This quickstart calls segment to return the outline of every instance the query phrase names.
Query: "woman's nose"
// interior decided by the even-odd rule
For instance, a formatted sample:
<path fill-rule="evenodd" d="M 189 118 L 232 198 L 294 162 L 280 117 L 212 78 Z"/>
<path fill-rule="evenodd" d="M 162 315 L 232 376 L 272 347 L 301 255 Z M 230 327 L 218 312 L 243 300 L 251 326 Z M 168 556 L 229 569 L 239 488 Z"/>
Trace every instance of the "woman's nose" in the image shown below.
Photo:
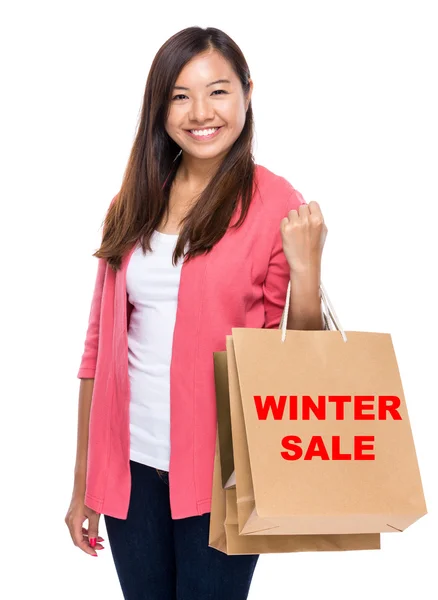
<path fill-rule="evenodd" d="M 208 100 L 204 99 L 199 99 L 192 102 L 190 114 L 190 119 L 194 121 L 202 122 L 210 118 L 214 115 L 212 108 Z"/>

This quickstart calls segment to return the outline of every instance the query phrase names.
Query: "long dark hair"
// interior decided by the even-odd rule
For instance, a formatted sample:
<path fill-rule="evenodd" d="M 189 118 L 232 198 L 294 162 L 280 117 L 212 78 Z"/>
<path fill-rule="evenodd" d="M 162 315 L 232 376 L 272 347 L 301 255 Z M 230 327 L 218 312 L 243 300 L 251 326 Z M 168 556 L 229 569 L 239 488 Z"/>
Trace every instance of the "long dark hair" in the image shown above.
<path fill-rule="evenodd" d="M 151 249 L 149 241 L 151 236 L 168 210 L 169 193 L 181 159 L 180 148 L 166 132 L 165 123 L 172 92 L 177 78 L 184 65 L 199 53 L 214 49 L 221 53 L 229 62 L 240 80 L 245 96 L 249 91 L 249 68 L 239 47 L 227 34 L 216 28 L 189 27 L 177 33 L 167 40 L 155 56 L 147 78 L 140 120 L 120 190 L 111 203 L 105 217 L 101 246 L 92 256 L 105 259 L 115 271 L 119 270 L 124 253 L 140 239 L 144 252 Z M 186 261 L 195 256 L 209 251 L 224 236 L 236 208 L 240 203 L 240 215 L 234 227 L 238 227 L 243 223 L 249 208 L 253 194 L 255 164 L 252 152 L 254 122 L 250 101 L 246 114 L 246 120 L 241 133 L 206 186 L 184 218 L 173 256 L 173 265 L 184 253 L 187 241 L 190 247 L 185 256 Z"/>

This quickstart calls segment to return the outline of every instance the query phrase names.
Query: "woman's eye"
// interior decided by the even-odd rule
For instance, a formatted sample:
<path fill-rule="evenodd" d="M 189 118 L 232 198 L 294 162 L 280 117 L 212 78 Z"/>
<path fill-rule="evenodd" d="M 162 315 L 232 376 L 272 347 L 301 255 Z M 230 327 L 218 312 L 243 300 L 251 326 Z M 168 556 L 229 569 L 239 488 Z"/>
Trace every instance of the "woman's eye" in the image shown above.
<path fill-rule="evenodd" d="M 182 94 L 178 94 L 171 99 L 176 100 L 177 100 L 181 98 L 182 97 L 187 97 L 186 95 Z M 216 90 L 211 94 L 216 94 L 217 92 L 221 92 L 225 94 L 227 94 L 229 93 L 224 90 Z"/>

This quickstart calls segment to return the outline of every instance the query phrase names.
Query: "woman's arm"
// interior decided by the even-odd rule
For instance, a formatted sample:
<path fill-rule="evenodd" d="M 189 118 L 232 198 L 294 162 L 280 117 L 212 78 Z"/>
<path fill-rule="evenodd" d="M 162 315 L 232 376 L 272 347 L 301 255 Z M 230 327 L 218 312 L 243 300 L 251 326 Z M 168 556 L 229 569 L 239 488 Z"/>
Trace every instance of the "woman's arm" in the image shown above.
<path fill-rule="evenodd" d="M 323 316 L 320 292 L 320 268 L 316 268 L 305 273 L 290 272 L 291 289 L 289 309 L 286 328 L 293 330 L 321 330 L 325 329 L 325 323 Z"/>
<path fill-rule="evenodd" d="M 71 501 L 65 518 L 73 543 L 85 553 L 97 556 L 96 550 L 102 549 L 103 538 L 98 535 L 100 514 L 89 508 L 84 504 L 86 485 L 88 442 L 88 434 L 91 404 L 94 385 L 94 379 L 84 377 L 80 384 L 78 417 L 77 438 L 77 448 L 73 491 Z M 88 518 L 88 529 L 84 528 L 83 523 Z"/>
<path fill-rule="evenodd" d="M 85 342 L 79 370 L 77 376 L 80 380 L 77 426 L 77 443 L 73 490 L 71 501 L 65 519 L 67 525 L 74 544 L 90 555 L 97 556 L 96 549 L 103 548 L 101 544 L 102 538 L 98 536 L 98 526 L 100 514 L 85 505 L 85 499 L 87 472 L 89 428 L 92 399 L 93 395 L 99 343 L 100 316 L 103 291 L 107 267 L 107 261 L 99 258 Z M 83 526 L 84 519 L 88 519 L 88 531 Z M 111 202 L 111 206 L 117 196 Z"/>
<path fill-rule="evenodd" d="M 74 489 L 73 494 L 78 493 L 83 499 L 85 492 L 85 486 L 87 467 L 88 437 L 90 414 L 92 397 L 94 386 L 94 378 L 80 379 L 80 384 L 78 408 L 77 441 L 76 460 L 74 474 Z"/>

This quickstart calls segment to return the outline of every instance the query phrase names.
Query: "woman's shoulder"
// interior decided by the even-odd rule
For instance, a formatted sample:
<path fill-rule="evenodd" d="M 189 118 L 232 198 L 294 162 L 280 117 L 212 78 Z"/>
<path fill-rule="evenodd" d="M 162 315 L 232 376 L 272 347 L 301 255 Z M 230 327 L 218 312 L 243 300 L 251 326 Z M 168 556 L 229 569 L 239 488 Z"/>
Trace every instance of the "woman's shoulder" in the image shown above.
<path fill-rule="evenodd" d="M 298 210 L 299 206 L 306 203 L 301 193 L 283 176 L 276 173 L 261 164 L 255 164 L 256 195 L 258 194 L 265 209 L 272 210 L 274 213 L 287 211 L 284 216 L 292 209 Z"/>

